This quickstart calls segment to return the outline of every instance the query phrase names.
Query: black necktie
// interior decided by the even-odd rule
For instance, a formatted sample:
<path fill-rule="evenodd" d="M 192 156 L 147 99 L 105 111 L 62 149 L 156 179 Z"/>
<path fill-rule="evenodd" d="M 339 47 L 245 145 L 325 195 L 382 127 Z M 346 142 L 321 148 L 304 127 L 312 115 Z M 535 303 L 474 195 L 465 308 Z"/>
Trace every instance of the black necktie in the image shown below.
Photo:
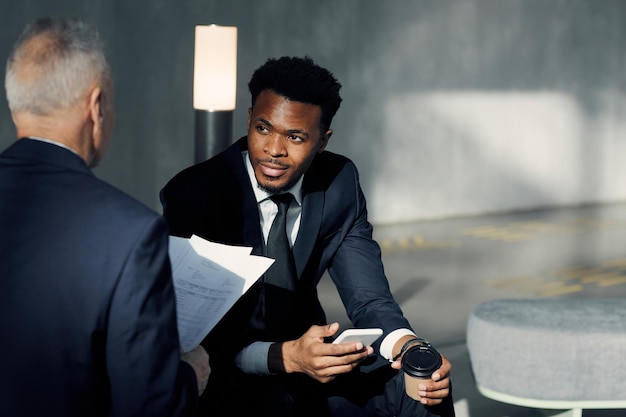
<path fill-rule="evenodd" d="M 269 197 L 278 205 L 278 212 L 273 222 L 267 239 L 266 252 L 267 256 L 275 260 L 266 273 L 265 279 L 268 284 L 288 290 L 295 291 L 296 277 L 295 266 L 291 249 L 287 235 L 286 222 L 288 209 L 293 197 L 289 192 L 285 194 L 276 195 Z"/>

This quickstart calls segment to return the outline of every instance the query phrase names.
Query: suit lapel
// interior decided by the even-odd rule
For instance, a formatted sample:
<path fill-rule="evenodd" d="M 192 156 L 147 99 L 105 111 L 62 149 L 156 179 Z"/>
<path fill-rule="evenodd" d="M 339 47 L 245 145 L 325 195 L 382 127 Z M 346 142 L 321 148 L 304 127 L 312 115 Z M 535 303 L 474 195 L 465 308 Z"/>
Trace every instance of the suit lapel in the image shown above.
<path fill-rule="evenodd" d="M 301 277 L 313 249 L 318 236 L 321 224 L 324 204 L 324 192 L 315 186 L 315 177 L 309 178 L 306 175 L 303 184 L 303 195 L 301 221 L 297 238 L 293 249 L 293 253 L 298 277 Z"/>
<path fill-rule="evenodd" d="M 250 181 L 245 164 L 241 155 L 242 151 L 247 149 L 246 137 L 242 138 L 229 149 L 229 153 L 227 157 L 229 161 L 226 165 L 238 167 L 234 170 L 235 180 L 242 191 L 241 201 L 236 203 L 232 209 L 237 211 L 241 210 L 242 233 L 243 243 L 253 247 L 253 254 L 258 255 L 263 255 L 263 240 L 260 228 L 260 221 L 258 208 L 254 194 L 253 187 Z"/>
<path fill-rule="evenodd" d="M 253 194 L 251 198 L 246 196 L 243 200 L 243 214 L 242 218 L 243 224 L 243 241 L 252 246 L 254 255 L 263 255 L 263 243 L 262 234 L 260 228 L 260 222 L 258 208 Z"/>

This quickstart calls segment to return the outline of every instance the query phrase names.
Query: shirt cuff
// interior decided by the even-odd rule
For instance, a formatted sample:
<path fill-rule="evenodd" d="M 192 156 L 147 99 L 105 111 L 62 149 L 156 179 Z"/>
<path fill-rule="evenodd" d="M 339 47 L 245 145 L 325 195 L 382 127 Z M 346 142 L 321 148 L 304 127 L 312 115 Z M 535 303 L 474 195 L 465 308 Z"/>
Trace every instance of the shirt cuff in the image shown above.
<path fill-rule="evenodd" d="M 249 374 L 261 374 L 265 375 L 270 374 L 268 367 L 268 356 L 270 347 L 273 343 L 269 342 L 254 342 L 241 350 L 235 358 L 235 365 L 243 372 Z"/>
<path fill-rule="evenodd" d="M 394 346 L 399 339 L 407 335 L 411 335 L 417 337 L 414 332 L 408 329 L 397 329 L 386 336 L 381 343 L 379 352 L 381 356 L 388 360 L 388 361 L 393 362 L 393 356 L 392 351 Z"/>

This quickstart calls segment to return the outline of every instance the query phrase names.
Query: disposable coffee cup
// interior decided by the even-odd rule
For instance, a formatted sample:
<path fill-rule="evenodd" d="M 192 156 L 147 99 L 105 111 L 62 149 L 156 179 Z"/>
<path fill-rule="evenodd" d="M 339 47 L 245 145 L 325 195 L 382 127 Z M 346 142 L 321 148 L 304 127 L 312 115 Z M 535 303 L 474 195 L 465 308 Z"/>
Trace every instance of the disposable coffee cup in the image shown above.
<path fill-rule="evenodd" d="M 404 354 L 401 362 L 404 373 L 405 385 L 406 394 L 410 397 L 417 401 L 422 400 L 418 393 L 418 387 L 421 382 L 431 379 L 433 373 L 442 366 L 442 360 L 441 356 L 435 349 L 428 345 L 416 345 L 409 348 Z"/>

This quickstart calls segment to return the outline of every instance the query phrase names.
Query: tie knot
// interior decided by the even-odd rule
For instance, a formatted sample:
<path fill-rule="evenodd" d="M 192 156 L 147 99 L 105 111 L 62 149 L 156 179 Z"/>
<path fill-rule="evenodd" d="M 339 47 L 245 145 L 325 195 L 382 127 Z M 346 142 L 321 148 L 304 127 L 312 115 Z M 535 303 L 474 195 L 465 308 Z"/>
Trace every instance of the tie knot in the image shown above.
<path fill-rule="evenodd" d="M 290 193 L 286 193 L 282 194 L 274 195 L 270 196 L 271 200 L 278 205 L 279 211 L 288 209 L 288 208 L 290 204 L 293 199 L 293 195 Z"/>

